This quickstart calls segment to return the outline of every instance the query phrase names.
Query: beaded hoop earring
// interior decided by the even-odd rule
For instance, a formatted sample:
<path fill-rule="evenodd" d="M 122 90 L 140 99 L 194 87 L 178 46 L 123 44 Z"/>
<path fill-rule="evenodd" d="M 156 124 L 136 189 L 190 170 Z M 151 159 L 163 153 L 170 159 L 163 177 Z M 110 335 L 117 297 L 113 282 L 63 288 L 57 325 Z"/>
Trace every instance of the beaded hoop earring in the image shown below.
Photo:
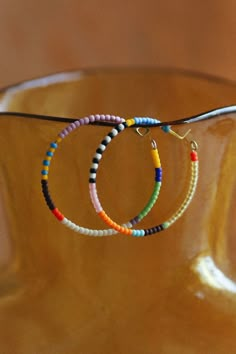
<path fill-rule="evenodd" d="M 97 213 L 102 220 L 111 227 L 117 231 L 128 235 L 137 236 L 145 236 L 154 234 L 168 228 L 177 220 L 181 217 L 189 205 L 195 193 L 198 179 L 198 163 L 197 146 L 196 142 L 192 141 L 191 144 L 191 151 L 190 155 L 191 163 L 191 177 L 189 186 L 188 191 L 184 200 L 181 205 L 173 215 L 168 219 L 162 223 L 151 228 L 147 229 L 129 229 L 116 223 L 107 215 L 102 206 L 98 198 L 96 186 L 96 177 L 98 166 L 97 167 L 96 171 L 90 169 L 90 173 L 89 184 L 90 194 L 93 205 Z M 156 124 L 156 120 L 149 118 L 133 118 L 135 119 L 130 119 L 116 126 L 105 138 L 100 145 L 102 149 L 96 151 L 95 157 L 98 165 L 104 152 L 111 139 L 107 140 L 108 137 L 113 138 L 123 131 L 127 128 L 135 124 Z M 169 126 L 163 129 L 166 132 L 170 132 L 176 134 L 171 130 Z M 96 157 L 99 152 L 100 157 L 97 161 Z"/>
<path fill-rule="evenodd" d="M 104 236 L 116 234 L 118 232 L 114 229 L 96 230 L 82 227 L 74 223 L 65 217 L 56 207 L 51 198 L 48 187 L 48 177 L 50 164 L 56 150 L 63 139 L 80 126 L 89 124 L 93 122 L 98 121 L 121 123 L 125 121 L 124 119 L 116 116 L 104 115 L 92 115 L 90 116 L 76 121 L 70 124 L 63 130 L 58 135 L 57 139 L 50 144 L 50 148 L 46 151 L 46 156 L 43 162 L 43 168 L 41 172 L 41 182 L 43 195 L 47 205 L 56 218 L 63 224 L 69 228 L 81 234 L 96 236 Z M 147 204 L 141 212 L 127 223 L 123 226 L 128 228 L 133 227 L 133 225 L 139 222 L 150 212 L 158 197 L 162 182 L 162 170 L 158 150 L 155 141 L 152 141 L 152 148 L 151 152 L 155 168 L 155 185 L 150 199 Z M 95 173 L 104 148 L 111 140 L 117 130 L 112 130 L 97 150 L 93 162 L 91 169 L 91 174 Z M 160 121 L 156 120 L 154 121 L 157 123 Z"/>

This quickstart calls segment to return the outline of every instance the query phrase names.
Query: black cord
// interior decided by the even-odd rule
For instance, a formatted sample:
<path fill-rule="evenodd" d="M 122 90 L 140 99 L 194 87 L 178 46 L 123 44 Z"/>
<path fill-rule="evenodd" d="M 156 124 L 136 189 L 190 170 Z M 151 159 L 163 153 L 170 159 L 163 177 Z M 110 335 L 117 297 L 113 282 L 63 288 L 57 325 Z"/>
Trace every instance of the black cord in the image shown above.
<path fill-rule="evenodd" d="M 183 118 L 176 120 L 158 123 L 153 125 L 145 125 L 145 127 L 156 127 L 170 125 L 176 125 L 192 123 L 203 121 L 229 114 L 236 113 L 236 105 L 230 105 L 232 106 L 227 106 L 219 108 L 205 112 L 189 117 Z M 18 112 L 0 112 L 0 116 L 10 116 L 14 117 L 34 119 L 41 120 L 58 122 L 65 123 L 71 123 L 78 119 L 76 118 L 71 118 L 54 116 L 44 115 L 33 114 Z M 89 125 L 100 126 L 109 126 L 111 127 L 116 125 L 116 123 L 102 122 L 94 122 Z M 133 125 L 132 128 L 142 126 L 142 124 L 138 125 Z"/>

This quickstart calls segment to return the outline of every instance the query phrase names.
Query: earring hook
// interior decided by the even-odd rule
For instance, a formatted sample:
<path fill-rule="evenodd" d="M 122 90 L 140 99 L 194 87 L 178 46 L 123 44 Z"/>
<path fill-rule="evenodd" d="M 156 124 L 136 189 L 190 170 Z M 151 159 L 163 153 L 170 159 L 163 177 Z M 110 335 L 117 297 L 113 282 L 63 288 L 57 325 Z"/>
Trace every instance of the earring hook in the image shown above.
<path fill-rule="evenodd" d="M 171 126 L 167 125 L 169 126 L 163 126 L 162 129 L 164 132 L 169 133 L 181 140 L 185 139 L 190 132 L 191 130 L 190 128 L 184 135 L 180 135 L 171 129 Z"/>
<path fill-rule="evenodd" d="M 143 137 L 147 135 L 148 133 L 149 135 L 150 129 L 146 127 L 138 127 L 136 128 L 135 129 L 136 133 L 140 136 Z M 141 130 L 142 128 L 143 132 Z"/>

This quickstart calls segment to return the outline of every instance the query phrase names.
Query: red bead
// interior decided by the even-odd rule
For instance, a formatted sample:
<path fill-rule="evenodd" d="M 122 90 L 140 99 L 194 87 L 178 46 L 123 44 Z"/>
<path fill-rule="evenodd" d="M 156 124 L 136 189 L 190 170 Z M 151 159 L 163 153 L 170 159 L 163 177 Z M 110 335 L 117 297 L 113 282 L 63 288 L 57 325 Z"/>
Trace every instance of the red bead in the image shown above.
<path fill-rule="evenodd" d="M 191 160 L 194 161 L 198 161 L 198 155 L 196 151 L 192 151 L 190 155 L 191 156 Z"/>
<path fill-rule="evenodd" d="M 52 210 L 52 212 L 59 221 L 62 221 L 64 219 L 64 215 L 56 208 Z"/>

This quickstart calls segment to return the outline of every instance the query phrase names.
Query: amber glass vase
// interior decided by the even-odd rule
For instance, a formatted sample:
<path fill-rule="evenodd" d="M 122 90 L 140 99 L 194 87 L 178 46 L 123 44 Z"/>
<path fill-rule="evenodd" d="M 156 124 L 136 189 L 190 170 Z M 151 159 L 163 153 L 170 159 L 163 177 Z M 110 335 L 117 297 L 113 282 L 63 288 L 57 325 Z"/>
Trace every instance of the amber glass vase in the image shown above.
<path fill-rule="evenodd" d="M 188 137 L 182 140 L 162 132 L 160 128 L 152 128 L 148 136 L 141 137 L 130 127 L 112 142 L 104 155 L 97 177 L 98 193 L 105 209 L 116 221 L 123 223 L 137 214 L 148 200 L 154 184 L 152 161 L 150 154 L 150 137 L 157 141 L 163 168 L 163 185 L 158 202 L 148 216 L 140 223 L 140 227 L 154 226 L 172 215 L 185 196 L 189 180 L 189 140 L 194 139 L 199 144 L 199 181 L 195 197 L 183 217 L 167 230 L 149 237 L 138 238 L 121 235 L 105 237 L 90 237 L 77 234 L 61 225 L 50 213 L 43 199 L 40 182 L 41 165 L 46 149 L 66 123 L 31 118 L 25 114 L 33 114 L 73 118 L 78 118 L 96 113 L 115 114 L 123 117 L 142 116 L 156 117 L 163 121 L 172 121 L 236 102 L 236 87 L 233 83 L 192 73 L 154 69 L 123 69 L 68 72 L 28 81 L 3 89 L 0 93 L 0 109 L 2 113 L 0 120 L 0 354 L 223 354 L 236 352 L 236 213 L 236 120 L 233 113 L 195 123 L 173 126 L 173 130 L 182 135 L 191 127 Z M 53 161 L 50 174 L 50 191 L 55 203 L 67 217 L 85 227 L 104 228 L 103 222 L 96 216 L 89 198 L 88 187 L 89 166 L 95 149 L 110 128 L 97 126 L 85 126 L 76 131 L 62 143 Z M 8 112 L 26 113 L 21 115 Z"/>

